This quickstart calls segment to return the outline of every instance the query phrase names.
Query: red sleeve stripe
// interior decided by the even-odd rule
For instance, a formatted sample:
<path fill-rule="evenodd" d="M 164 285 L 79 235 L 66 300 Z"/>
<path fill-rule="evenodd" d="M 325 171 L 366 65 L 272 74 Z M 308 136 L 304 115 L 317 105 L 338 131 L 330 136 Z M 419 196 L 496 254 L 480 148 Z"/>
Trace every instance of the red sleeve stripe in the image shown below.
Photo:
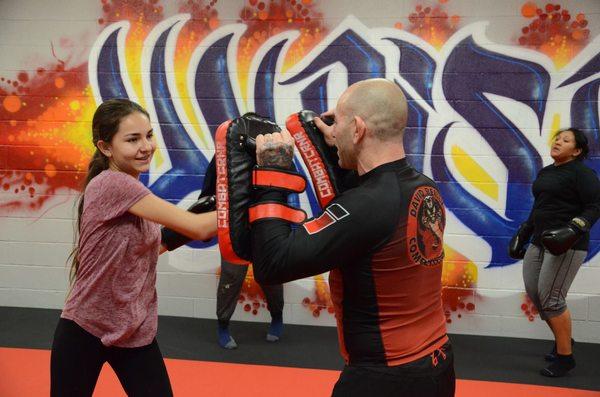
<path fill-rule="evenodd" d="M 335 223 L 335 219 L 327 212 L 324 212 L 321 216 L 303 224 L 303 226 L 308 233 L 312 235 Z"/>
<path fill-rule="evenodd" d="M 311 220 L 307 222 L 302 225 L 309 234 L 314 234 L 320 231 L 333 224 L 337 221 L 346 217 L 351 214 L 341 205 L 337 203 L 334 203 L 327 208 L 319 217 Z"/>

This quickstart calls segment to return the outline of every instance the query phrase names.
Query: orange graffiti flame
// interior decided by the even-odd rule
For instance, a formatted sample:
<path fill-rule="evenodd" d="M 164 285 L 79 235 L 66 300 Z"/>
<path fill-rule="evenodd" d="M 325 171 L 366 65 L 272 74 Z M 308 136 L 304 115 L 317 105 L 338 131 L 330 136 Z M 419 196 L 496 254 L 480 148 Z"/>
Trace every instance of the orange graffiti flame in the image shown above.
<path fill-rule="evenodd" d="M 439 49 L 457 29 L 460 21 L 460 17 L 456 15 L 449 16 L 447 12 L 440 6 L 429 6 L 417 5 L 414 11 L 409 15 L 408 19 L 410 24 L 406 30 L 420 37 L 435 47 Z M 400 30 L 403 26 L 399 21 L 394 26 Z M 447 1 L 440 1 L 444 5 Z"/>
<path fill-rule="evenodd" d="M 189 0 L 179 7 L 179 13 L 190 13 L 190 19 L 186 24 L 181 31 L 177 45 L 178 50 L 175 55 L 177 65 L 185 65 L 188 61 L 193 51 L 206 35 L 220 26 L 220 22 L 217 9 L 215 7 L 218 0 L 213 0 L 208 3 L 202 0 Z"/>
<path fill-rule="evenodd" d="M 305 55 L 311 49 L 318 44 L 327 32 L 322 22 L 322 14 L 316 10 L 316 5 L 309 1 L 292 0 L 268 1 L 248 0 L 246 4 L 240 13 L 240 21 L 247 25 L 247 29 L 240 41 L 240 50 L 238 57 L 240 75 L 246 74 L 253 56 L 261 45 L 272 36 L 288 30 L 300 30 L 300 35 L 291 46 L 288 52 L 284 63 L 288 66 Z"/>
<path fill-rule="evenodd" d="M 163 12 L 163 6 L 158 4 L 158 0 L 101 0 L 103 16 L 98 19 L 99 25 L 107 25 L 111 23 L 124 20 L 128 20 L 133 23 L 137 23 L 138 27 L 143 26 L 150 27 L 161 21 L 164 17 Z"/>
<path fill-rule="evenodd" d="M 254 315 L 257 315 L 261 308 L 267 308 L 266 297 L 261 287 L 254 279 L 252 266 L 250 264 L 238 299 L 238 303 L 243 304 L 243 311 L 250 312 Z"/>
<path fill-rule="evenodd" d="M 589 41 L 590 31 L 587 27 L 588 23 L 584 13 L 580 13 L 573 19 L 569 10 L 562 8 L 560 4 L 547 3 L 544 8 L 538 8 L 534 2 L 528 2 L 523 5 L 521 12 L 524 17 L 534 20 L 520 30 L 522 34 L 517 41 L 522 46 L 535 49 L 549 56 L 558 68 L 563 67 L 585 47 Z"/>
<path fill-rule="evenodd" d="M 328 283 L 324 280 L 323 275 L 318 275 L 314 277 L 315 287 L 314 294 L 314 300 L 306 296 L 302 301 L 302 305 L 310 311 L 314 317 L 319 317 L 322 310 L 326 310 L 330 314 L 334 314 L 334 308 L 333 304 L 331 300 L 331 296 L 329 287 Z"/>
<path fill-rule="evenodd" d="M 65 71 L 63 62 L 59 62 L 50 68 L 39 68 L 32 77 L 26 72 L 19 73 L 17 84 L 4 78 L 0 78 L 7 86 L 0 88 L 0 97 L 4 96 L 0 110 L 0 118 L 5 134 L 0 135 L 0 145 L 3 149 L 2 155 L 4 163 L 0 165 L 0 181 L 3 191 L 14 193 L 10 195 L 3 195 L 0 204 L 0 210 L 23 208 L 34 210 L 38 209 L 61 187 L 79 190 L 91 152 L 91 144 L 89 123 L 95 104 L 87 88 L 87 81 L 82 78 L 87 72 L 86 64 Z"/>
<path fill-rule="evenodd" d="M 464 310 L 471 311 L 475 310 L 475 304 L 471 302 L 474 298 L 475 289 L 477 280 L 477 266 L 467 258 L 447 245 L 444 248 L 445 256 L 442 274 L 442 299 L 447 322 L 451 323 L 451 313 Z M 458 313 L 459 319 L 462 315 Z"/>

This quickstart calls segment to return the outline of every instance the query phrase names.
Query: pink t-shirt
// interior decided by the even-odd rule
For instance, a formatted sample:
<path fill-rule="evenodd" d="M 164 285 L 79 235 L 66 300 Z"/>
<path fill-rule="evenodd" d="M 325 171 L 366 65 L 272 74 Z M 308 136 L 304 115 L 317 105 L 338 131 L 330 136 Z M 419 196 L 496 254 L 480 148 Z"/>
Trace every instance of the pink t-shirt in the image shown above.
<path fill-rule="evenodd" d="M 156 268 L 160 243 L 160 232 L 159 225 L 131 214 L 127 209 L 151 192 L 140 181 L 125 173 L 105 170 L 91 180 L 85 191 L 84 207 L 81 220 L 79 244 L 79 268 L 77 277 L 62 313 L 62 317 L 73 321 L 90 333 L 98 337 L 105 346 L 136 347 L 150 344 L 156 335 L 157 320 Z"/>

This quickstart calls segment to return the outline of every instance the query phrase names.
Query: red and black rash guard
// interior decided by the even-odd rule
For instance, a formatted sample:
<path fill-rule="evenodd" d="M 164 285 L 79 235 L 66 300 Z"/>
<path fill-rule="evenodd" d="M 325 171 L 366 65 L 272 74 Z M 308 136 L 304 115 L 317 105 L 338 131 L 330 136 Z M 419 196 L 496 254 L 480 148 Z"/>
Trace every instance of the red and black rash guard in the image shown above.
<path fill-rule="evenodd" d="M 251 234 L 254 274 L 259 283 L 281 283 L 330 271 L 329 277 L 332 299 L 335 309 L 342 355 L 349 365 L 395 366 L 411 362 L 432 353 L 448 341 L 441 298 L 441 279 L 443 256 L 443 233 L 445 222 L 445 212 L 442 200 L 434 182 L 414 169 L 403 159 L 382 165 L 361 176 L 357 187 L 346 191 L 331 202 L 320 216 L 293 228 L 285 220 L 269 218 L 253 222 Z M 256 201 L 285 201 L 285 194 L 274 190 L 259 193 Z"/>

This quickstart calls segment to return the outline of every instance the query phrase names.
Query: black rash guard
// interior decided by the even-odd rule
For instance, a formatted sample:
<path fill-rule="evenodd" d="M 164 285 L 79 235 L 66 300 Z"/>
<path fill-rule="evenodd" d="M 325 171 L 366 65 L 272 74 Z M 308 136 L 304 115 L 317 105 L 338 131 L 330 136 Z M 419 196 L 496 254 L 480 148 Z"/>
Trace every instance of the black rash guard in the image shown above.
<path fill-rule="evenodd" d="M 574 160 L 558 166 L 552 164 L 543 168 L 539 173 L 532 186 L 534 198 L 534 203 L 528 222 L 534 226 L 534 230 L 531 242 L 541 247 L 540 236 L 545 230 L 553 228 L 564 227 L 573 217 L 580 217 L 589 222 L 590 227 L 594 224 L 600 215 L 600 183 L 594 171 L 579 160 Z M 590 236 L 588 231 L 574 245 L 571 249 L 580 250 L 588 250 Z"/>
<path fill-rule="evenodd" d="M 445 209 L 435 182 L 418 172 L 403 159 L 382 165 L 361 176 L 357 187 L 348 190 L 332 201 L 318 218 L 309 220 L 297 228 L 291 228 L 289 223 L 280 219 L 262 219 L 252 224 L 251 234 L 254 274 L 259 283 L 281 283 L 330 271 L 329 278 L 332 299 L 335 309 L 342 354 L 349 365 L 394 366 L 409 363 L 434 352 L 448 342 L 441 298 L 441 279 L 443 256 L 443 232 L 445 224 Z M 256 202 L 274 201 L 285 202 L 285 194 L 275 190 L 259 192 Z"/>

